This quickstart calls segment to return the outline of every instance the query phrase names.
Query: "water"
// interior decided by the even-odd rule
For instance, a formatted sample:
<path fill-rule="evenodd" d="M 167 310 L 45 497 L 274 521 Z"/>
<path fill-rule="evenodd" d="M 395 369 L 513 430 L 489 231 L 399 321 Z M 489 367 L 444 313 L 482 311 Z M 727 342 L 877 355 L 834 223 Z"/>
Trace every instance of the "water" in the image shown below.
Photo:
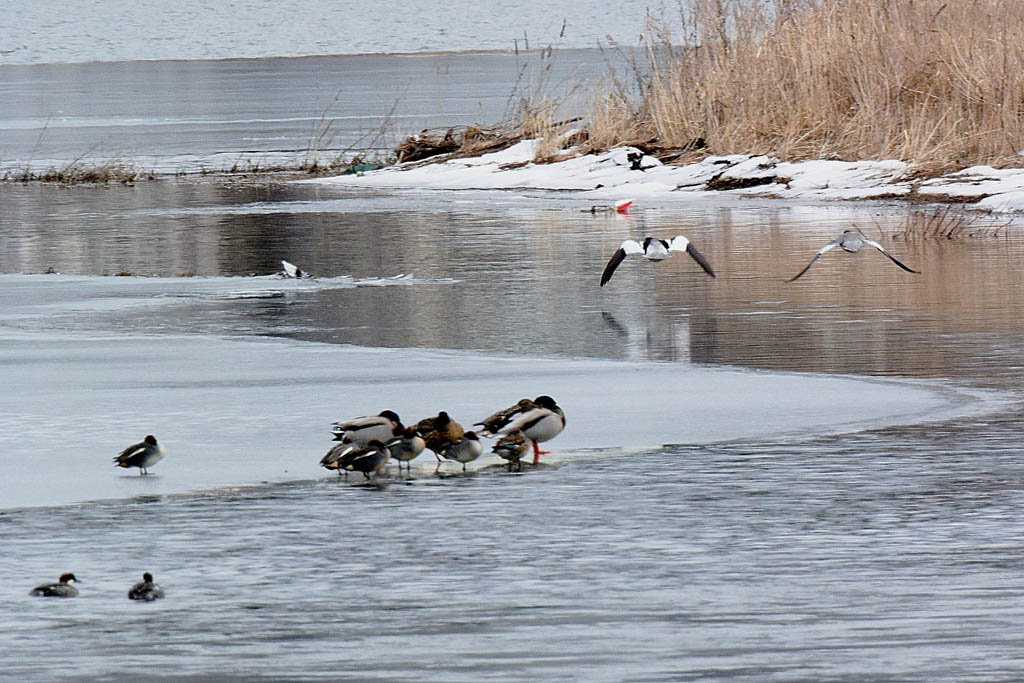
<path fill-rule="evenodd" d="M 1021 676 L 1021 404 L 1024 241 L 1016 224 L 1001 239 L 896 241 L 907 207 L 884 203 L 805 204 L 690 197 L 638 204 L 629 216 L 584 213 L 589 203 L 566 193 L 375 191 L 234 178 L 164 178 L 131 186 L 0 186 L 0 466 L 0 652 L 5 680 L 237 679 L 426 680 L 1019 680 Z M 306 153 L 310 132 L 341 86 L 324 74 L 363 67 L 391 76 L 355 78 L 365 96 L 338 104 L 337 118 L 353 117 L 352 136 L 407 87 L 409 129 L 454 112 L 498 111 L 515 85 L 514 54 L 221 61 L 212 61 L 3 66 L 3 155 L 15 168 L 47 158 L 63 163 L 99 143 L 108 157 L 114 143 L 166 171 Z M 569 424 L 540 468 L 510 474 L 483 457 L 467 476 L 422 456 L 409 476 L 367 485 L 319 470 L 330 420 L 397 407 L 408 422 L 444 407 L 467 423 L 521 397 L 550 392 L 566 409 Z M 624 238 L 680 233 L 689 236 L 720 274 L 712 281 L 682 254 L 660 264 L 627 260 L 603 289 L 599 272 Z M 828 254 L 798 283 L 785 284 L 823 243 L 852 224 L 885 241 L 919 276 L 902 272 L 876 253 Z M 169 454 L 146 478 L 112 468 L 110 457 L 151 429 L 169 446 Z M 75 601 L 29 599 L 28 589 L 69 569 L 85 581 Z M 162 602 L 134 605 L 124 595 L 144 570 L 153 572 L 169 594 Z M 283 257 L 318 276 L 302 283 L 273 278 Z M 448 98 L 437 95 L 445 69 L 475 85 Z M 28 61 L 103 60 L 74 47 Z M 75 104 L 60 121 L 55 102 Z M 47 104 L 45 81 L 60 95 Z"/>
<path fill-rule="evenodd" d="M 387 155 L 403 137 L 431 128 L 474 125 L 490 127 L 509 119 L 522 97 L 537 98 L 577 89 L 574 97 L 561 97 L 565 119 L 573 115 L 592 83 L 613 67 L 624 68 L 621 54 L 597 49 L 571 49 L 548 55 L 538 51 L 351 55 L 293 58 L 14 65 L 0 66 L 0 97 L 6 104 L 0 116 L 0 174 L 15 177 L 27 170 L 37 173 L 78 165 L 85 168 L 111 166 L 161 174 L 296 167 L 362 155 L 364 159 Z"/>
<path fill-rule="evenodd" d="M 649 4 L 644 0 L 624 0 L 613 5 L 595 0 L 478 3 L 459 0 L 440 5 L 419 0 L 336 3 L 296 1 L 245 0 L 221 7 L 196 0 L 185 0 L 172 7 L 151 1 L 104 0 L 70 1 L 62 0 L 45 5 L 17 0 L 4 8 L 4 33 L 0 38 L 0 65 L 7 64 L 252 58 L 257 57 L 522 49 L 552 46 L 559 49 L 590 48 L 611 43 L 634 46 L 646 29 L 645 22 Z"/>
<path fill-rule="evenodd" d="M 117 188 L 8 186 L 1 269 L 14 274 L 5 276 L 5 362 L 19 383 L 5 411 L 18 417 L 0 433 L 11 473 L 69 432 L 85 444 L 75 463 L 79 491 L 98 481 L 120 499 L 57 506 L 37 504 L 68 489 L 57 467 L 43 466 L 41 502 L 0 514 L 2 596 L 6 676 L 20 680 L 154 678 L 162 670 L 193 679 L 522 680 L 814 679 L 1013 680 L 1020 675 L 1019 637 L 1020 421 L 1019 239 L 888 243 L 920 276 L 907 275 L 877 254 L 830 254 L 798 283 L 783 284 L 831 234 L 854 222 L 889 235 L 903 221 L 902 207 L 882 204 L 807 205 L 715 199 L 636 208 L 632 217 L 584 214 L 582 200 L 543 194 L 385 192 L 202 179 L 161 181 Z M 557 396 L 570 418 L 544 468 L 510 475 L 485 457 L 468 477 L 421 458 L 410 476 L 368 486 L 318 470 L 329 420 L 390 405 L 414 419 L 444 405 L 465 421 L 540 388 Z M 624 263 L 606 288 L 596 286 L 603 264 L 625 235 L 688 234 L 720 273 L 713 281 L 686 259 Z M 111 451 L 155 422 L 173 449 L 147 479 L 109 469 Z M 30 586 L 69 568 L 86 581 L 77 601 L 29 600 Z M 169 591 L 163 602 L 133 605 L 123 595 L 146 569 Z M 318 275 L 314 282 L 269 278 L 283 255 Z"/>

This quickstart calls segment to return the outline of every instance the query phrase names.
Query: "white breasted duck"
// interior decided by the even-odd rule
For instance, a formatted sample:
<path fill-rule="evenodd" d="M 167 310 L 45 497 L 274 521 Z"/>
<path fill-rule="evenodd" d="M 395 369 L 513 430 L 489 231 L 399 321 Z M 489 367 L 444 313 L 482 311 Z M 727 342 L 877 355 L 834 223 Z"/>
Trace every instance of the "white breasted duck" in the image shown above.
<path fill-rule="evenodd" d="M 129 446 L 118 455 L 113 458 L 115 466 L 124 468 L 135 467 L 140 468 L 140 475 L 148 474 L 147 468 L 152 466 L 163 458 L 165 453 L 163 446 L 159 444 L 153 435 L 147 435 L 142 442 Z"/>
<path fill-rule="evenodd" d="M 384 444 L 391 457 L 397 461 L 399 466 L 399 472 L 402 468 L 402 463 L 405 463 L 406 469 L 411 469 L 410 461 L 417 457 L 426 447 L 425 439 L 418 435 L 413 427 L 408 427 L 399 435 Z"/>
<path fill-rule="evenodd" d="M 153 577 L 149 572 L 145 572 L 142 577 L 142 581 L 138 582 L 132 586 L 128 593 L 128 599 L 135 600 L 151 601 L 165 597 L 164 591 L 160 585 L 154 582 Z"/>
<path fill-rule="evenodd" d="M 526 436 L 522 431 L 517 429 L 505 435 L 495 443 L 492 449 L 493 452 L 508 462 L 508 470 L 511 472 L 514 465 L 519 472 L 523 469 L 521 459 L 533 446 L 533 441 Z"/>
<path fill-rule="evenodd" d="M 59 582 L 52 582 L 41 584 L 30 591 L 29 595 L 40 597 L 60 597 L 65 598 L 72 597 L 76 597 L 80 594 L 74 584 L 78 581 L 73 573 L 64 573 L 59 578 Z"/>
<path fill-rule="evenodd" d="M 365 446 L 374 440 L 385 442 L 393 438 L 404 430 L 399 415 L 392 410 L 385 410 L 375 416 L 363 416 L 344 421 L 337 422 L 332 425 L 332 433 L 335 440 L 345 443 L 353 443 L 360 446 Z"/>
<path fill-rule="evenodd" d="M 670 257 L 673 252 L 685 251 L 693 258 L 708 275 L 714 278 L 715 274 L 710 264 L 685 236 L 678 235 L 670 241 L 646 236 L 642 244 L 634 240 L 628 240 L 624 241 L 608 262 L 601 276 L 600 286 L 604 286 L 611 278 L 616 269 L 625 258 L 630 255 L 641 255 L 646 259 L 653 261 L 661 261 Z"/>
<path fill-rule="evenodd" d="M 806 273 L 818 260 L 824 254 L 833 249 L 838 247 L 849 253 L 859 252 L 865 246 L 870 246 L 875 248 L 903 270 L 913 273 L 919 273 L 898 260 L 879 243 L 867 237 L 857 230 L 846 230 L 841 236 L 825 244 L 802 270 L 785 282 L 793 282 Z"/>
<path fill-rule="evenodd" d="M 462 463 L 464 473 L 465 472 L 467 463 L 471 462 L 479 457 L 483 451 L 483 446 L 475 432 L 471 431 L 466 431 L 463 436 L 453 440 L 441 448 L 438 454 L 446 460 L 453 460 Z"/>
<path fill-rule="evenodd" d="M 565 428 L 565 416 L 562 410 L 550 396 L 542 395 L 533 400 L 537 407 L 517 414 L 497 433 L 504 435 L 510 434 L 519 429 L 533 442 L 534 456 L 533 464 L 539 463 L 539 456 L 548 452 L 540 450 L 538 444 L 552 439 L 560 433 Z"/>

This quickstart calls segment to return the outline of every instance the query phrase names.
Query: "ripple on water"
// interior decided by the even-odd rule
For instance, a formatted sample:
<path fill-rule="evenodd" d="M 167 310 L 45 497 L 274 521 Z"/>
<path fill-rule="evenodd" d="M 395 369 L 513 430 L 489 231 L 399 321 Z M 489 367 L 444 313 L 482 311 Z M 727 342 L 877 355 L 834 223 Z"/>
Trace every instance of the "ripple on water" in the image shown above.
<path fill-rule="evenodd" d="M 1021 543 L 1007 542 L 1005 527 L 1024 501 L 1024 466 L 1009 447 L 993 451 L 991 428 L 950 423 L 931 451 L 906 446 L 930 433 L 927 427 L 904 427 L 809 442 L 723 445 L 614 453 L 519 475 L 504 473 L 390 482 L 386 487 L 351 486 L 332 477 L 235 490 L 4 513 L 0 527 L 5 585 L 23 587 L 54 572 L 52 547 L 91 547 L 73 569 L 85 579 L 81 599 L 59 603 L 8 595 L 3 624 L 13 675 L 39 680 L 61 674 L 100 677 L 147 675 L 163 668 L 191 677 L 228 672 L 259 677 L 365 677 L 456 680 L 724 678 L 894 676 L 904 680 L 969 679 L 978 674 L 977 652 L 988 652 L 986 676 L 1005 677 L 1020 664 L 1018 635 L 1005 625 L 1024 618 Z M 169 594 L 165 600 L 136 606 L 123 595 L 142 570 L 152 570 Z M 1010 439 L 1022 425 L 1006 420 L 996 429 Z"/>

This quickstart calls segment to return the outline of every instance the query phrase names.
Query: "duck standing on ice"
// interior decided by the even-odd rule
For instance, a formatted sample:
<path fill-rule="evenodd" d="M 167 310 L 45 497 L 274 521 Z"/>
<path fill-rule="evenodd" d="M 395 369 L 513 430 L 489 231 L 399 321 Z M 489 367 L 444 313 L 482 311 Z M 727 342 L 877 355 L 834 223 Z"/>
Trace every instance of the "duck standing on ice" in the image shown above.
<path fill-rule="evenodd" d="M 417 457 L 426 447 L 425 439 L 418 435 L 413 427 L 407 427 L 401 434 L 386 442 L 385 446 L 389 452 L 391 458 L 398 462 L 400 473 L 404 462 L 407 470 L 411 469 L 410 461 Z"/>
<path fill-rule="evenodd" d="M 508 471 L 511 472 L 513 467 L 516 467 L 517 471 L 522 471 L 522 465 L 521 459 L 533 446 L 533 442 L 520 430 L 515 430 L 505 435 L 495 443 L 492 449 L 493 452 L 508 462 Z"/>
<path fill-rule="evenodd" d="M 538 444 L 552 439 L 564 430 L 566 420 L 564 413 L 551 396 L 541 395 L 532 401 L 523 398 L 516 404 L 493 415 L 478 423 L 484 425 L 482 432 L 485 436 L 500 435 L 504 436 L 520 430 L 531 442 L 534 452 L 533 464 L 538 464 L 540 455 L 548 453 L 540 450 Z"/>
<path fill-rule="evenodd" d="M 449 442 L 440 448 L 437 455 L 446 460 L 452 460 L 462 464 L 463 472 L 466 472 L 466 465 L 479 457 L 483 451 L 483 446 L 475 432 L 471 431 L 466 431 L 463 435 Z"/>
<path fill-rule="evenodd" d="M 440 411 L 435 417 L 425 418 L 419 421 L 414 427 L 414 431 L 423 438 L 426 448 L 434 452 L 440 463 L 442 458 L 442 450 L 455 441 L 463 437 L 466 432 L 460 423 L 454 421 L 446 411 Z"/>
<path fill-rule="evenodd" d="M 375 416 L 363 416 L 344 421 L 335 422 L 332 427 L 333 440 L 365 446 L 374 440 L 385 442 L 390 440 L 402 432 L 404 427 L 398 414 L 390 410 L 385 410 Z"/>
<path fill-rule="evenodd" d="M 136 467 L 140 468 L 140 475 L 148 474 L 147 468 L 153 465 L 162 459 L 165 453 L 163 448 L 153 435 L 147 435 L 142 442 L 129 446 L 113 459 L 116 466 L 125 468 Z"/>

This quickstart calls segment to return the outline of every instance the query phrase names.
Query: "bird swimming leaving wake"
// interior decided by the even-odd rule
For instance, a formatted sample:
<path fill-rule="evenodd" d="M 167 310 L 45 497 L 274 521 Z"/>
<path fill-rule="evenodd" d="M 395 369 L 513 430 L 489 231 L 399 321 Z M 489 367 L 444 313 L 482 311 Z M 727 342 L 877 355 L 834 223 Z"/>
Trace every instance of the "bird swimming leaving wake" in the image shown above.
<path fill-rule="evenodd" d="M 300 279 L 304 277 L 308 277 L 308 274 L 303 271 L 297 266 L 287 261 L 283 260 L 281 261 L 283 269 L 282 273 L 283 277 Z"/>

